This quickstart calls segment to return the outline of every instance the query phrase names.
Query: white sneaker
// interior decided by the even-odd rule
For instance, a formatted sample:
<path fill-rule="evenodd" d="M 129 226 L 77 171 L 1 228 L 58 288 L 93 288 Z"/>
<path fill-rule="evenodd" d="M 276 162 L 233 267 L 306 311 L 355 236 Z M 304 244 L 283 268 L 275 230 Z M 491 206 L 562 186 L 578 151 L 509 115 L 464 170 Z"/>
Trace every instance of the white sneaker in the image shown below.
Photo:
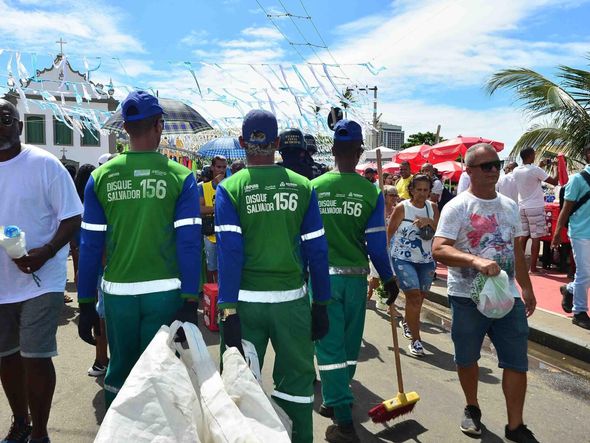
<path fill-rule="evenodd" d="M 97 377 L 104 375 L 105 375 L 107 369 L 108 363 L 107 365 L 103 365 L 95 361 L 92 367 L 88 369 L 87 374 L 88 372 L 88 376 Z"/>
<path fill-rule="evenodd" d="M 424 350 L 422 344 L 420 340 L 414 340 L 409 346 L 409 350 L 412 355 L 420 357 L 424 357 L 425 355 Z"/>
<path fill-rule="evenodd" d="M 412 340 L 412 335 L 407 323 L 402 319 L 399 323 L 400 328 L 402 328 L 403 336 L 409 340 Z"/>

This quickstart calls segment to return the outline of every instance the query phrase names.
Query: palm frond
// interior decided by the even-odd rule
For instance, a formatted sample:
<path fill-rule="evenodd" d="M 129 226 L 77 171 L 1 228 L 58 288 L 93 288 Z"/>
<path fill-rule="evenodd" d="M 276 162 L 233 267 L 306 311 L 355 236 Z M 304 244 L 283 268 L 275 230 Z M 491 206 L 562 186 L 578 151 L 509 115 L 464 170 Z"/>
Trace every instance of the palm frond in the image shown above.
<path fill-rule="evenodd" d="M 544 125 L 538 124 L 533 126 L 523 134 L 515 144 L 509 156 L 515 157 L 525 148 L 532 147 L 541 156 L 553 157 L 561 151 L 570 163 L 575 162 L 583 163 L 583 152 L 577 140 L 573 138 L 567 128 L 560 127 L 558 123 L 554 121 Z"/>
<path fill-rule="evenodd" d="M 573 68 L 563 65 L 558 67 L 560 72 L 556 75 L 562 80 L 561 84 L 570 91 L 571 96 L 577 100 L 580 105 L 587 109 L 590 105 L 590 71 Z"/>
<path fill-rule="evenodd" d="M 501 88 L 510 89 L 515 92 L 516 100 L 521 102 L 522 108 L 534 118 L 546 116 L 557 113 L 562 119 L 587 113 L 565 89 L 542 75 L 532 70 L 523 68 L 515 68 L 500 71 L 494 74 L 484 86 L 490 95 Z"/>

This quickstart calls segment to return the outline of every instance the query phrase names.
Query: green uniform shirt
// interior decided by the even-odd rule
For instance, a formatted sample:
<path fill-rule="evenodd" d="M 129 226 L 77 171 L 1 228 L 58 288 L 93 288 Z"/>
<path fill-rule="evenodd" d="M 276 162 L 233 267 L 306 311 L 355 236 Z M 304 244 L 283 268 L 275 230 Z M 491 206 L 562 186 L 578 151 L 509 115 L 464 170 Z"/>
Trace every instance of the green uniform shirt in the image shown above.
<path fill-rule="evenodd" d="M 108 282 L 127 283 L 177 278 L 179 274 L 174 224 L 176 204 L 182 191 L 185 180 L 192 171 L 156 152 L 133 152 L 129 151 L 114 158 L 93 172 L 94 191 L 105 213 L 108 227 L 106 241 L 107 264 L 104 274 L 104 280 Z"/>
<path fill-rule="evenodd" d="M 329 260 L 330 267 L 368 267 L 366 239 L 366 231 L 379 226 L 370 226 L 369 221 L 377 206 L 380 190 L 363 177 L 355 173 L 329 172 L 313 180 L 312 184 L 316 190 L 319 205 L 328 242 Z"/>

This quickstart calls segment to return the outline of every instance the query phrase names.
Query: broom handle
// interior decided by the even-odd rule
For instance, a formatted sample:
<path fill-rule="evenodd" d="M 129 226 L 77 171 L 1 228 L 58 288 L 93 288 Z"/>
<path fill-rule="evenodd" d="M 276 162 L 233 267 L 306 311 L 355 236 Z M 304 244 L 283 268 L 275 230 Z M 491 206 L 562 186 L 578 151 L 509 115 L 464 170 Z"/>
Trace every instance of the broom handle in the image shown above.
<path fill-rule="evenodd" d="M 401 365 L 399 346 L 398 340 L 397 327 L 397 322 L 393 314 L 393 302 L 389 306 L 389 311 L 391 322 L 392 333 L 394 349 L 395 365 L 397 378 L 398 388 L 399 393 L 404 393 Z"/>

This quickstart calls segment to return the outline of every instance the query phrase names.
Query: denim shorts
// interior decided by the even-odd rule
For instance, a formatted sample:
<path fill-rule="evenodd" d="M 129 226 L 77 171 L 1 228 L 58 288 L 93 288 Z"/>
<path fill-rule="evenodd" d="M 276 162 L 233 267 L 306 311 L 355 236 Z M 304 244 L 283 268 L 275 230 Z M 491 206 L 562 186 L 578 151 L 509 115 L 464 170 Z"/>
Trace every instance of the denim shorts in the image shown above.
<path fill-rule="evenodd" d="M 210 241 L 207 237 L 203 237 L 206 257 L 206 262 L 207 270 L 211 272 L 217 271 L 218 267 L 217 260 L 217 252 L 216 243 Z"/>
<path fill-rule="evenodd" d="M 49 358 L 57 355 L 57 349 L 56 334 L 60 315 L 64 305 L 64 292 L 49 292 L 22 302 L 6 304 L 0 304 L 0 353 L 0 357 L 9 356 L 19 351 L 23 358 Z"/>
<path fill-rule="evenodd" d="M 480 352 L 485 335 L 488 335 L 496 350 L 500 368 L 506 368 L 525 373 L 528 369 L 528 359 L 527 354 L 529 329 L 524 304 L 520 298 L 515 298 L 514 308 L 505 316 L 499 319 L 490 319 L 479 312 L 475 303 L 468 297 L 449 297 L 452 313 L 452 321 L 451 334 L 455 350 L 454 360 L 459 367 L 469 367 L 476 363 L 481 356 Z"/>
<path fill-rule="evenodd" d="M 434 262 L 424 263 L 415 263 L 399 259 L 394 259 L 393 263 L 394 271 L 398 281 L 398 286 L 402 291 L 413 290 L 418 290 L 425 292 L 430 289 L 434 276 L 435 266 Z"/>

